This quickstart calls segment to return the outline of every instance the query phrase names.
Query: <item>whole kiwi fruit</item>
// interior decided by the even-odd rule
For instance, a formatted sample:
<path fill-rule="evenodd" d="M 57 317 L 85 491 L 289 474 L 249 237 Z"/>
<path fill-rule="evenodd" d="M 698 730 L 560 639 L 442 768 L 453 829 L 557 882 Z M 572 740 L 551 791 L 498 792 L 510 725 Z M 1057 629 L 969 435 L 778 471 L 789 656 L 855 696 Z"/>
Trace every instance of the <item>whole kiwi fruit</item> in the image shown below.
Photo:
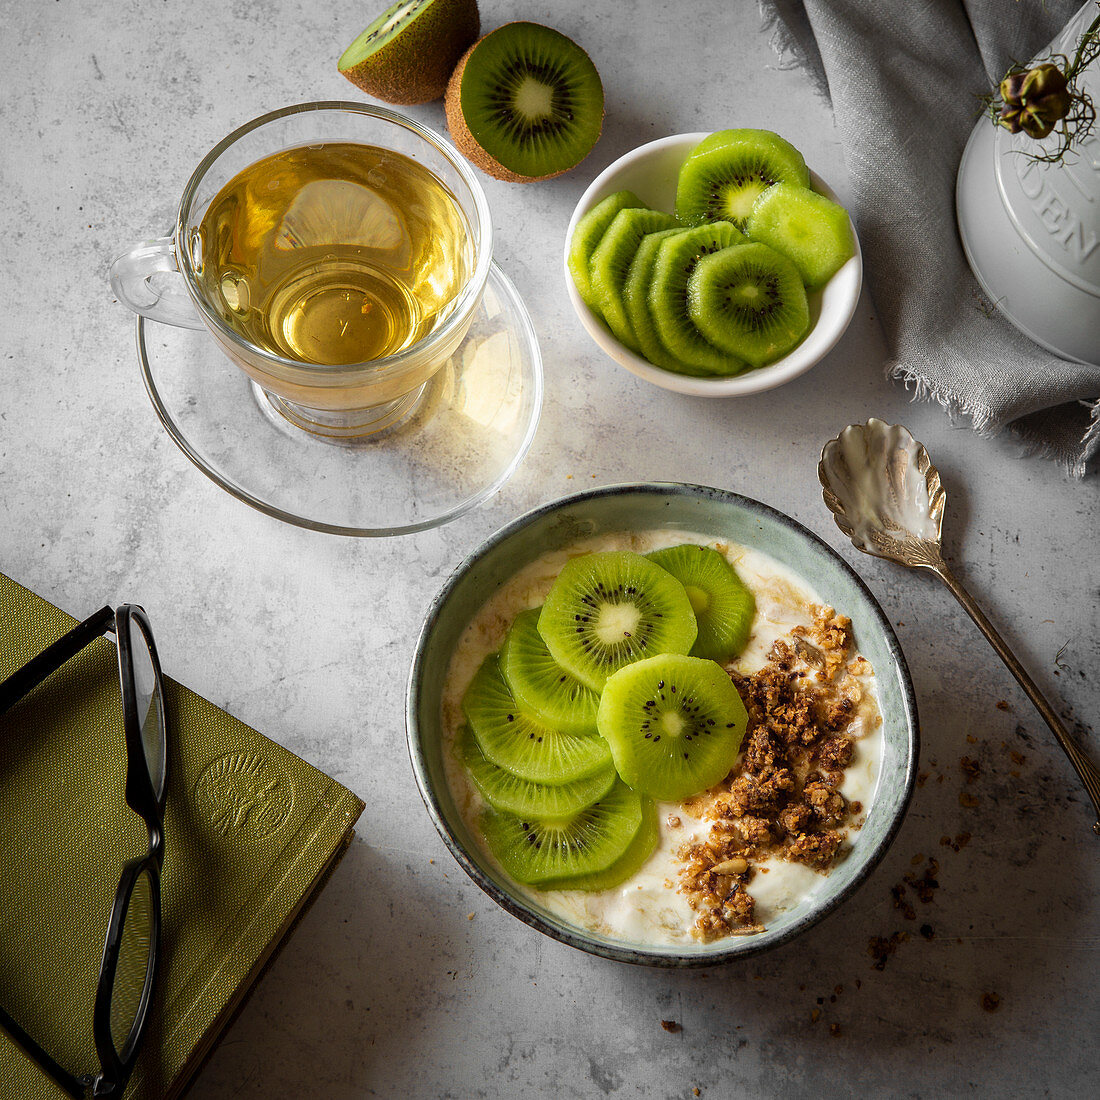
<path fill-rule="evenodd" d="M 338 61 L 338 70 L 366 94 L 390 103 L 406 105 L 423 103 L 442 98 L 457 61 L 479 34 L 480 18 L 476 0 L 399 0 L 369 24 L 346 49 Z"/>
<path fill-rule="evenodd" d="M 601 133 L 604 107 L 603 85 L 592 61 L 581 47 L 555 29 L 529 22 L 508 23 L 479 39 L 460 59 L 448 83 L 445 100 L 448 128 L 457 146 L 469 160 L 488 175 L 511 182 L 527 182 L 555 177 L 573 168 L 591 151 Z"/>

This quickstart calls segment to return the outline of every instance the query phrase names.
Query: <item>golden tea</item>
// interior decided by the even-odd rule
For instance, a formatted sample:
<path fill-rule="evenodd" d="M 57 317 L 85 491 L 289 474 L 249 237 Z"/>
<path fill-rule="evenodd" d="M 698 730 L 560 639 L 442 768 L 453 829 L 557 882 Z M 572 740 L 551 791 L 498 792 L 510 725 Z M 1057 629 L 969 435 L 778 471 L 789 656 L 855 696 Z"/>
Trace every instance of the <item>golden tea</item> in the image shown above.
<path fill-rule="evenodd" d="M 340 365 L 378 359 L 403 350 L 431 333 L 447 316 L 470 275 L 474 263 L 467 221 L 453 194 L 433 173 L 407 156 L 375 146 L 350 143 L 329 143 L 286 149 L 252 164 L 229 181 L 213 199 L 200 224 L 201 262 L 195 269 L 205 299 L 245 341 L 276 355 L 313 364 Z"/>

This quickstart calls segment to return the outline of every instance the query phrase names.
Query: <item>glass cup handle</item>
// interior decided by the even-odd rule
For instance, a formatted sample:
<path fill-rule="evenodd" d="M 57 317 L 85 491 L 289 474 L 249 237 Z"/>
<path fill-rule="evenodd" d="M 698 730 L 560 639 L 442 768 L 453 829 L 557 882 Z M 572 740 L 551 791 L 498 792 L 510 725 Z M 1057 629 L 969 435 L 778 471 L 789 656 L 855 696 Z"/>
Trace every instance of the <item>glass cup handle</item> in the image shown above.
<path fill-rule="evenodd" d="M 188 294 L 178 266 L 173 237 L 164 237 L 142 242 L 114 260 L 109 270 L 110 283 L 117 298 L 131 310 L 156 321 L 179 327 L 201 329 L 206 327 Z"/>

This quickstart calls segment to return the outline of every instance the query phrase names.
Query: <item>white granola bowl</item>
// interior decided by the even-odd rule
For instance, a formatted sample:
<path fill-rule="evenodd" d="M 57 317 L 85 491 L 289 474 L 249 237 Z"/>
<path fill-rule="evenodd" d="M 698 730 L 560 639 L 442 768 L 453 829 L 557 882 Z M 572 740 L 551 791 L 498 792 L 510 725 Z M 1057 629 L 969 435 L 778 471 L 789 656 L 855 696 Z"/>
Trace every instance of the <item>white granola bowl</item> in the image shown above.
<path fill-rule="evenodd" d="M 623 345 L 578 294 L 568 269 L 569 244 L 578 220 L 600 200 L 613 193 L 628 188 L 653 209 L 674 212 L 677 175 L 691 149 L 709 135 L 704 132 L 666 136 L 635 149 L 609 165 L 586 190 L 575 208 L 566 234 L 563 264 L 567 290 L 572 306 L 583 327 L 604 353 L 632 373 L 665 389 L 696 396 L 727 397 L 752 394 L 777 387 L 805 373 L 831 351 L 846 330 L 856 310 L 862 285 L 862 251 L 853 225 L 854 254 L 823 287 L 808 294 L 812 327 L 803 340 L 790 353 L 768 365 L 731 377 L 704 378 L 678 374 L 656 366 Z M 813 188 L 834 201 L 839 199 L 824 180 L 811 170 Z"/>
<path fill-rule="evenodd" d="M 753 955 L 784 943 L 816 923 L 855 891 L 886 852 L 901 823 L 914 786 L 919 747 L 915 697 L 904 657 L 887 617 L 856 573 L 834 550 L 791 518 L 755 500 L 710 487 L 666 483 L 608 486 L 552 502 L 520 517 L 495 534 L 456 569 L 430 607 L 418 641 L 409 680 L 406 709 L 407 740 L 414 775 L 427 810 L 442 839 L 470 878 L 505 910 L 538 931 L 581 950 L 615 960 L 662 967 L 706 967 Z M 850 850 L 811 893 L 773 919 L 764 932 L 703 943 L 661 945 L 631 942 L 585 929 L 538 904 L 505 875 L 486 854 L 460 812 L 447 778 L 443 699 L 447 668 L 465 629 L 490 596 L 510 578 L 541 555 L 604 533 L 658 530 L 687 531 L 761 550 L 803 579 L 823 599 L 851 618 L 857 647 L 873 666 L 883 727 L 883 751 L 878 776 L 864 825 L 852 836 Z"/>

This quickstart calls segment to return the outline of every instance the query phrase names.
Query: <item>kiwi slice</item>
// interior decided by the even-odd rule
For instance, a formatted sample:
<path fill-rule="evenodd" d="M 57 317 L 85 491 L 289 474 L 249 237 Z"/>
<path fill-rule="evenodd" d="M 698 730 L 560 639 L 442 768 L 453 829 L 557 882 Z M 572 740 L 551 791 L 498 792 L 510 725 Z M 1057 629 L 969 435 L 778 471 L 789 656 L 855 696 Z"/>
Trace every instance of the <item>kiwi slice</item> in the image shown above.
<path fill-rule="evenodd" d="M 604 109 L 603 86 L 594 65 L 581 47 L 556 30 L 530 22 L 510 22 L 482 37 L 461 57 L 447 86 L 445 105 L 448 127 L 458 147 L 475 165 L 494 178 L 522 183 L 557 176 L 576 166 L 589 153 L 601 133 Z"/>
<path fill-rule="evenodd" d="M 649 310 L 661 342 L 677 360 L 709 374 L 731 376 L 745 370 L 746 362 L 732 348 L 714 345 L 696 326 L 689 311 L 688 290 L 690 277 L 700 259 L 723 250 L 735 251 L 734 246 L 746 240 L 728 221 L 700 225 L 661 242 L 653 270 L 648 297 Z"/>
<path fill-rule="evenodd" d="M 598 694 L 562 668 L 551 655 L 538 629 L 541 607 L 522 611 L 514 620 L 500 652 L 500 668 L 507 686 L 519 704 L 543 723 L 562 732 L 580 735 L 596 733 L 596 714 L 599 702 Z"/>
<path fill-rule="evenodd" d="M 605 871 L 624 855 L 643 824 L 643 798 L 621 782 L 617 782 L 603 799 L 571 816 L 559 819 L 542 819 L 487 811 L 481 818 L 482 831 L 489 846 L 509 875 L 521 883 L 537 884 Z"/>
<path fill-rule="evenodd" d="M 661 654 L 624 667 L 607 680 L 598 714 L 599 731 L 610 743 L 616 770 L 629 787 L 658 800 L 680 801 L 710 787 L 725 777 L 733 765 L 747 722 L 746 709 L 728 674 L 714 661 L 676 654 Z"/>
<path fill-rule="evenodd" d="M 554 880 L 545 880 L 539 884 L 541 890 L 577 890 L 592 892 L 610 889 L 621 884 L 634 875 L 646 862 L 657 847 L 660 833 L 658 810 L 652 799 L 642 798 L 642 825 L 624 853 L 606 870 Z"/>
<path fill-rule="evenodd" d="M 677 227 L 676 219 L 672 215 L 650 209 L 628 208 L 619 211 L 609 225 L 590 260 L 590 282 L 593 296 L 599 304 L 600 312 L 618 340 L 633 351 L 641 351 L 627 314 L 623 296 L 623 289 L 632 261 L 643 238 L 648 234 Z"/>
<path fill-rule="evenodd" d="M 570 816 L 603 798 L 615 783 L 617 775 L 611 764 L 587 777 L 568 783 L 551 785 L 523 779 L 489 761 L 481 750 L 466 726 L 457 733 L 456 752 L 478 790 L 490 806 L 499 811 L 538 818 L 558 818 Z"/>
<path fill-rule="evenodd" d="M 765 188 L 783 180 L 808 187 L 810 182 L 805 160 L 795 147 L 772 131 L 752 129 L 734 129 L 713 133 L 693 149 L 681 167 L 677 185 L 676 214 L 685 225 L 697 225 L 708 221 L 727 220 L 744 229 L 755 200 Z"/>
<path fill-rule="evenodd" d="M 826 283 L 853 254 L 854 248 L 849 218 L 843 207 L 812 190 L 790 183 L 777 183 L 763 192 L 755 202 L 747 223 L 747 233 L 751 239 L 767 245 L 789 258 L 798 269 L 803 281 L 808 288 L 815 288 Z"/>
<path fill-rule="evenodd" d="M 576 556 L 566 563 L 547 594 L 537 626 L 554 660 L 593 690 L 600 691 L 609 676 L 623 666 L 652 654 L 689 651 L 698 631 L 685 587 L 658 565 L 639 554 L 627 551 L 610 551 Z"/>
<path fill-rule="evenodd" d="M 477 744 L 489 761 L 521 778 L 540 783 L 559 784 L 586 778 L 605 768 L 611 758 L 606 743 L 598 735 L 580 736 L 560 732 L 544 725 L 522 710 L 510 693 L 500 671 L 496 654 L 486 658 L 473 678 L 462 700 L 462 707 Z"/>
<path fill-rule="evenodd" d="M 790 260 L 763 244 L 749 243 L 701 258 L 688 280 L 687 302 L 690 319 L 707 340 L 729 352 L 742 357 L 754 366 L 761 366 L 785 354 L 800 342 L 811 324 L 805 289 L 797 268 Z"/>
<path fill-rule="evenodd" d="M 448 81 L 460 57 L 477 38 L 480 30 L 480 20 L 476 0 L 401 0 L 388 8 L 361 32 L 338 59 L 338 70 L 368 95 L 396 104 L 418 104 L 441 98 L 445 93 Z"/>
<path fill-rule="evenodd" d="M 630 190 L 621 190 L 605 197 L 578 220 L 571 239 L 568 257 L 568 267 L 577 291 L 588 306 L 602 315 L 598 302 L 591 288 L 590 275 L 590 260 L 609 226 L 619 212 L 627 208 L 644 208 L 645 204 Z"/>
<path fill-rule="evenodd" d="M 739 654 L 747 643 L 755 611 L 755 599 L 725 557 L 715 549 L 697 544 L 684 544 L 651 552 L 648 557 L 674 576 L 684 585 L 697 620 L 698 634 L 689 655 L 725 663 Z"/>
<path fill-rule="evenodd" d="M 709 373 L 680 363 L 665 347 L 659 337 L 649 308 L 648 297 L 658 250 L 662 241 L 674 235 L 687 232 L 683 229 L 669 229 L 650 234 L 643 238 L 638 247 L 623 285 L 623 302 L 628 320 L 642 355 L 654 365 L 673 372 L 697 375 Z"/>

